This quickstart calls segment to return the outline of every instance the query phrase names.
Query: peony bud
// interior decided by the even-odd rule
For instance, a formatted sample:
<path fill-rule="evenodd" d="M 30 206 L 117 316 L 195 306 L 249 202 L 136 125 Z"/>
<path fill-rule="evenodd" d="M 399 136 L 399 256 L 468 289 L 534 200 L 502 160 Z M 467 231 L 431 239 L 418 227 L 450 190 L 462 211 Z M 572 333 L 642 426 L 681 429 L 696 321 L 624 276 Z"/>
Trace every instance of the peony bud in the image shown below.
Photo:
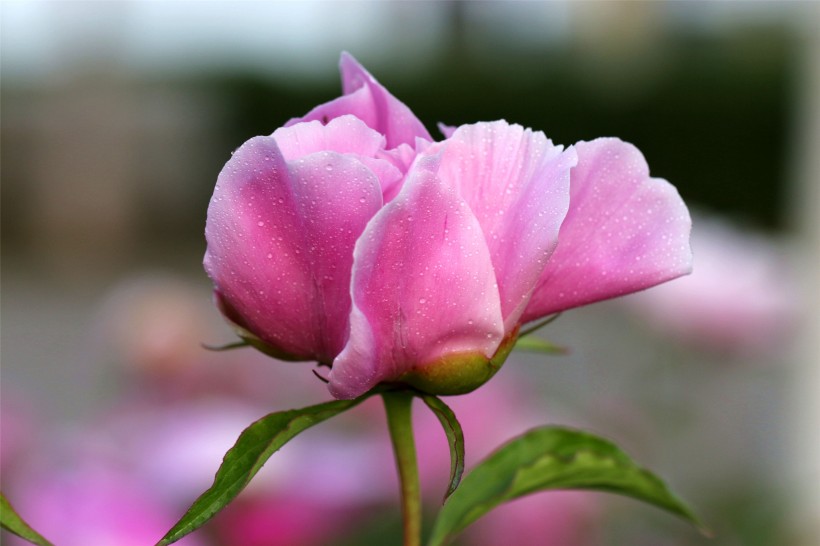
<path fill-rule="evenodd" d="M 346 53 L 341 62 L 345 94 L 265 137 L 255 137 L 241 146 L 221 172 L 207 215 L 205 265 L 223 312 L 254 345 L 275 356 L 292 360 L 314 360 L 331 366 L 329 391 L 338 398 L 355 398 L 381 383 L 406 383 L 432 394 L 469 393 L 494 375 L 513 346 L 520 326 L 555 312 L 642 289 L 689 272 L 689 213 L 674 188 L 664 180 L 650 178 L 645 160 L 635 147 L 616 139 L 600 139 L 565 148 L 555 145 L 542 133 L 500 121 L 446 128 L 447 139 L 435 144 L 416 117 Z"/>

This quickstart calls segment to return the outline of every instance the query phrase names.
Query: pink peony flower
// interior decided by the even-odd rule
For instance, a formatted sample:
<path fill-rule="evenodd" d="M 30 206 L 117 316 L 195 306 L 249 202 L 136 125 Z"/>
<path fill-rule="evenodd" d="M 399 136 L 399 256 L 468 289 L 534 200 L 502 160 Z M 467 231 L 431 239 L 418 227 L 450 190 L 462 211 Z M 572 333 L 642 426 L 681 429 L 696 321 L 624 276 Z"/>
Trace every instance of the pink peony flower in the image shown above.
<path fill-rule="evenodd" d="M 644 157 L 634 146 L 609 137 L 565 148 L 555 145 L 542 133 L 500 121 L 447 128 L 448 139 L 435 144 L 417 118 L 349 55 L 341 55 L 344 95 L 265 137 L 255 137 L 239 147 L 221 172 L 207 213 L 205 263 L 221 310 L 240 330 L 240 335 L 271 355 L 292 360 L 314 360 L 330 366 L 330 392 L 339 399 L 357 397 L 382 382 L 404 382 L 434 394 L 454 394 L 472 391 L 494 375 L 515 342 L 520 325 L 559 311 L 646 288 L 690 271 L 689 213 L 674 188 L 664 180 L 650 178 Z"/>

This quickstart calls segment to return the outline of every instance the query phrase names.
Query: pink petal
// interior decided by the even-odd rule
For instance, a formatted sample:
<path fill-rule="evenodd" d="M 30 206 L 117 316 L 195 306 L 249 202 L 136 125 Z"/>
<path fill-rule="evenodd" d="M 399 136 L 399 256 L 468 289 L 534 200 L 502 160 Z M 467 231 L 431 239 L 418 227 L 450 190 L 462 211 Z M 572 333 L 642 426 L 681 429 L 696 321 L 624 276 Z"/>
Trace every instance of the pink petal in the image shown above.
<path fill-rule="evenodd" d="M 312 153 L 324 151 L 332 151 L 345 154 L 351 154 L 373 171 L 379 179 L 384 194 L 396 195 L 406 169 L 400 170 L 389 158 L 376 158 L 382 155 L 385 141 L 384 137 L 370 128 L 357 118 L 351 115 L 343 115 L 330 121 L 326 126 L 316 121 L 301 123 L 278 129 L 272 134 L 286 160 L 291 161 Z"/>
<path fill-rule="evenodd" d="M 209 208 L 206 229 L 207 249 L 204 264 L 219 296 L 241 320 L 239 324 L 270 344 L 295 357 L 330 362 L 344 344 L 350 305 L 349 286 L 354 244 L 368 222 L 381 206 L 381 192 L 376 178 L 370 170 L 352 157 L 331 152 L 311 154 L 295 162 L 285 162 L 273 137 L 255 137 L 238 149 L 220 174 Z"/>
<path fill-rule="evenodd" d="M 385 146 L 385 140 L 383 136 L 369 127 L 359 119 L 351 115 L 344 115 L 333 119 L 324 125 L 316 121 L 295 124 L 287 127 L 278 128 L 272 135 L 276 140 L 284 158 L 289 161 L 296 159 L 309 154 L 324 151 L 331 151 L 374 157 Z"/>
<path fill-rule="evenodd" d="M 407 144 L 400 144 L 398 147 L 380 152 L 378 157 L 390 162 L 393 165 L 402 173 L 408 172 L 418 152 Z M 401 183 L 403 179 L 400 179 L 391 184 L 382 184 L 383 192 L 383 198 L 385 203 L 390 201 L 400 192 L 402 185 Z"/>
<path fill-rule="evenodd" d="M 589 142 L 580 142 L 575 145 L 580 162 L 571 172 L 570 209 L 560 231 L 558 245 L 540 279 L 536 290 L 523 316 L 523 321 L 531 321 L 551 313 L 644 289 L 691 272 L 691 253 L 689 243 L 691 222 L 688 210 L 674 187 L 663 179 L 650 178 L 647 164 L 639 149 L 616 138 L 602 138 Z"/>
<path fill-rule="evenodd" d="M 558 243 L 559 229 L 569 206 L 570 169 L 576 165 L 577 157 L 574 150 L 552 145 L 543 133 L 498 121 L 459 127 L 445 143 L 439 175 L 442 181 L 457 188 L 478 219 L 487 241 L 498 281 L 506 332 L 510 332 L 517 325 L 548 259 Z"/>
<path fill-rule="evenodd" d="M 454 126 L 447 125 L 441 122 L 437 123 L 437 127 L 444 137 L 447 139 L 451 137 L 458 127 Z"/>
<path fill-rule="evenodd" d="M 318 120 L 325 123 L 332 119 L 345 114 L 352 114 L 386 137 L 387 148 L 394 148 L 403 143 L 413 146 L 416 136 L 432 141 L 431 137 L 423 125 L 408 107 L 391 94 L 349 54 L 345 52 L 341 55 L 340 66 L 344 95 L 334 100 L 316 107 L 303 117 L 290 120 L 285 126 L 289 126 L 302 121 Z"/>
<path fill-rule="evenodd" d="M 352 398 L 365 392 L 380 382 L 397 379 L 406 372 L 430 364 L 440 357 L 454 353 L 479 353 L 488 357 L 493 355 L 504 334 L 495 278 L 489 254 L 478 222 L 453 188 L 443 185 L 435 176 L 437 157 L 425 157 L 415 164 L 400 194 L 373 219 L 356 245 L 352 285 L 353 305 L 348 343 L 334 362 L 330 375 L 330 391 L 338 398 Z"/>

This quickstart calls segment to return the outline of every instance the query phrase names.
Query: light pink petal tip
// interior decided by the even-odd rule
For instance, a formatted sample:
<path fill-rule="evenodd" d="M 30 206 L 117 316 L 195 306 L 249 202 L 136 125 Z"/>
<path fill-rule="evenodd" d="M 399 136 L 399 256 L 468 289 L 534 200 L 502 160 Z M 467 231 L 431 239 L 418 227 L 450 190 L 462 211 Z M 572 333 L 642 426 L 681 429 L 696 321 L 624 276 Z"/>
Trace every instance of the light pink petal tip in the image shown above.
<path fill-rule="evenodd" d="M 442 180 L 457 189 L 478 219 L 486 238 L 498 282 L 505 327 L 508 332 L 517 325 L 548 259 L 558 243 L 559 229 L 569 206 L 570 169 L 575 166 L 577 159 L 574 149 L 564 150 L 547 139 L 544 134 L 502 121 L 460 126 L 445 143 L 439 174 Z"/>
<path fill-rule="evenodd" d="M 445 355 L 456 352 L 480 352 L 488 357 L 493 355 L 503 337 L 503 324 L 492 263 L 478 221 L 454 189 L 442 184 L 435 176 L 437 157 L 424 157 L 415 164 L 400 194 L 372 220 L 356 246 L 352 287 L 353 306 L 348 344 L 334 362 L 329 376 L 331 393 L 338 398 L 352 398 L 365 392 L 380 382 L 397 379 L 415 366 L 424 366 Z"/>
<path fill-rule="evenodd" d="M 350 54 L 343 52 L 340 61 L 340 67 L 344 95 L 334 100 L 316 107 L 303 117 L 290 120 L 285 126 L 289 126 L 299 122 L 317 120 L 325 124 L 334 118 L 351 113 L 372 128 L 385 136 L 388 149 L 396 147 L 403 143 L 413 146 L 417 136 L 432 142 L 432 137 L 423 125 L 407 106 L 392 95 Z"/>
<path fill-rule="evenodd" d="M 650 177 L 647 164 L 639 149 L 616 138 L 602 138 L 589 142 L 577 142 L 578 166 L 571 171 L 570 208 L 559 234 L 559 243 L 540 279 L 535 292 L 522 318 L 524 323 L 555 312 L 641 290 L 691 272 L 691 252 L 689 244 L 691 221 L 687 208 L 673 186 L 664 180 Z"/>
<path fill-rule="evenodd" d="M 206 226 L 207 251 L 205 257 L 205 268 L 214 283 L 219 299 L 231 309 L 231 318 L 269 343 L 294 356 L 329 361 L 338 353 L 344 343 L 350 306 L 349 285 L 353 246 L 368 221 L 381 207 L 381 190 L 373 172 L 352 157 L 331 152 L 311 154 L 294 163 L 286 162 L 273 137 L 255 137 L 237 150 L 221 172 L 208 211 Z"/>

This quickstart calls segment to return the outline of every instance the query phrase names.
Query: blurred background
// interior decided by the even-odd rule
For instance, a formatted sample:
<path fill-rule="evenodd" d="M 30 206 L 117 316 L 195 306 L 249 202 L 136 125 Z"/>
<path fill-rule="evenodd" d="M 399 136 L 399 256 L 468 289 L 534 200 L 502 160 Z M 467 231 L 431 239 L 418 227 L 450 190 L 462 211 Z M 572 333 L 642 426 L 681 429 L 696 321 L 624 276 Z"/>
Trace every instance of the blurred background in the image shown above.
<path fill-rule="evenodd" d="M 25 518 L 57 544 L 151 544 L 159 538 L 210 483 L 223 454 L 246 424 L 268 412 L 325 401 L 329 395 L 307 366 L 279 363 L 250 352 L 210 353 L 199 347 L 233 340 L 210 300 L 210 285 L 201 268 L 205 212 L 218 172 L 237 146 L 339 95 L 338 54 L 347 49 L 434 132 L 436 126 L 502 118 L 541 130 L 561 145 L 611 134 L 635 143 L 646 156 L 653 174 L 674 183 L 694 212 L 695 275 L 638 295 L 568 312 L 540 334 L 569 350 L 564 357 L 515 353 L 493 384 L 452 402 L 464 422 L 471 461 L 525 428 L 546 422 L 580 425 L 610 438 L 669 481 L 716 533 L 711 541 L 657 509 L 600 493 L 543 493 L 486 517 L 461 545 L 810 545 L 820 536 L 820 82 L 820 4 L 813 2 L 564 2 L 3 2 L 0 59 L 2 206 L 2 488 Z M 271 546 L 400 544 L 394 471 L 378 402 L 330 426 L 321 425 L 276 453 L 258 480 L 235 504 L 182 544 Z M 447 461 L 443 436 L 418 407 L 425 494 L 432 509 L 443 492 Z"/>

